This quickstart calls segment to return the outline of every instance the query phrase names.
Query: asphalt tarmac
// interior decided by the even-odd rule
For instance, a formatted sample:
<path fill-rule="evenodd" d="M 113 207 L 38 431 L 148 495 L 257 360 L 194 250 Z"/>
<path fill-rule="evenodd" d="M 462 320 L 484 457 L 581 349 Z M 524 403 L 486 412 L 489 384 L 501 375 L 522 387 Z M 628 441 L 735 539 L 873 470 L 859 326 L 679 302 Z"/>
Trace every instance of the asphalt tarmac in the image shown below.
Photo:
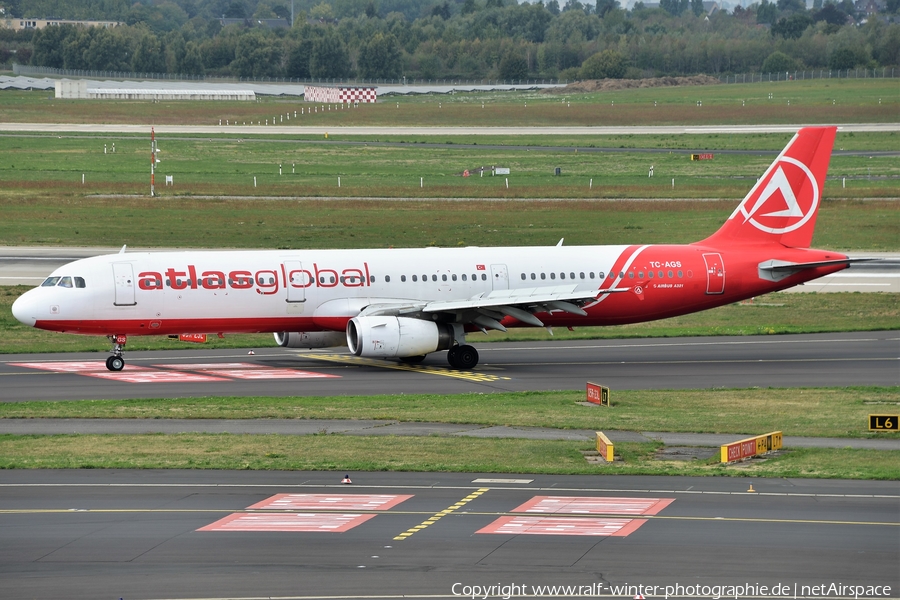
<path fill-rule="evenodd" d="M 566 585 L 580 588 L 542 592 L 545 597 L 644 597 L 713 598 L 717 586 L 746 586 L 737 590 L 718 588 L 718 596 L 770 597 L 776 584 L 779 596 L 817 598 L 827 586 L 892 586 L 886 595 L 896 597 L 899 584 L 900 483 L 770 479 L 382 473 L 159 471 L 70 471 L 7 471 L 0 474 L 0 598 L 58 599 L 371 598 L 534 595 L 536 586 Z M 853 597 L 846 587 L 828 597 Z M 353 484 L 340 484 L 346 474 Z"/>
<path fill-rule="evenodd" d="M 125 352 L 126 369 L 112 374 L 104 366 L 105 353 L 3 355 L 0 361 L 0 402 L 125 398 L 225 396 L 307 396 L 477 392 L 584 389 L 588 380 L 617 390 L 770 387 L 818 387 L 863 385 L 900 386 L 900 332 L 885 331 L 773 336 L 594 340 L 550 342 L 478 343 L 475 335 L 472 340 L 482 358 L 474 371 L 458 371 L 447 366 L 445 353 L 434 353 L 419 365 L 355 357 L 344 348 L 307 351 L 275 347 L 257 348 L 251 356 L 246 350 L 218 350 Z"/>

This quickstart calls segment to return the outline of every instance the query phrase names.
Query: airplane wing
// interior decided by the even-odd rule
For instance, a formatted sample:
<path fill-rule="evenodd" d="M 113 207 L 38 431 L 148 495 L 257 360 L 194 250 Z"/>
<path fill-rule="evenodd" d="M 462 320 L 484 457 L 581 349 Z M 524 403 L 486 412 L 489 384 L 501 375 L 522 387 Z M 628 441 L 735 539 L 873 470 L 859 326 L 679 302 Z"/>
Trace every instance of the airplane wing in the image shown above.
<path fill-rule="evenodd" d="M 631 288 L 614 288 L 599 290 L 576 290 L 577 285 L 552 286 L 485 292 L 464 300 L 435 301 L 405 304 L 373 304 L 365 308 L 360 315 L 393 315 L 420 316 L 440 314 L 453 316 L 455 322 L 506 331 L 500 320 L 507 316 L 541 328 L 545 324 L 533 314 L 541 312 L 561 311 L 583 316 L 587 314 L 580 306 L 595 301 L 600 295 L 627 291 Z"/>

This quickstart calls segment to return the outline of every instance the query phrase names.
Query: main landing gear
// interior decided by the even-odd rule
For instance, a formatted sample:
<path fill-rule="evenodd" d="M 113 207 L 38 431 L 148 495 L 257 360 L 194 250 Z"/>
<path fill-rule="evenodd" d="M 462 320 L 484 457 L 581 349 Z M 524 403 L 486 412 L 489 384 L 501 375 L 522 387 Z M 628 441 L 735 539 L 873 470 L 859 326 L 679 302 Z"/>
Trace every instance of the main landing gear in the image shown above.
<path fill-rule="evenodd" d="M 112 353 L 113 354 L 106 359 L 106 368 L 111 371 L 116 372 L 121 371 L 124 367 L 125 363 L 122 356 L 123 352 L 123 348 L 126 343 L 126 335 L 109 335 L 108 338 L 113 344 Z"/>
<path fill-rule="evenodd" d="M 471 370 L 478 364 L 479 358 L 477 350 L 473 347 L 469 345 L 457 345 L 450 348 L 447 355 L 448 363 L 454 368 L 462 370 Z"/>

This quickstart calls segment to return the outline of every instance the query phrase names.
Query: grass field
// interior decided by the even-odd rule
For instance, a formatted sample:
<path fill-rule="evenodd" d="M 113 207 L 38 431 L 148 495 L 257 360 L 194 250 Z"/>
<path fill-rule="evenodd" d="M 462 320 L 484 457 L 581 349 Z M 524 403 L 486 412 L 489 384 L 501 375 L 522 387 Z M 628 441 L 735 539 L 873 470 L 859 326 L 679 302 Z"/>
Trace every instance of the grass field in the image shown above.
<path fill-rule="evenodd" d="M 483 425 L 534 426 L 568 429 L 718 433 L 744 434 L 780 430 L 790 436 L 868 438 L 899 437 L 892 433 L 871 434 L 868 430 L 868 413 L 894 409 L 900 402 L 900 388 L 869 387 L 865 388 L 848 388 L 614 391 L 612 410 L 578 404 L 584 400 L 584 391 L 535 392 L 447 395 L 406 394 L 394 395 L 271 398 L 267 397 L 228 398 L 202 398 L 5 403 L 0 405 L 0 418 L 66 418 L 345 419 L 385 419 L 420 422 L 474 423 Z"/>
<path fill-rule="evenodd" d="M 896 451 L 840 449 L 794 449 L 763 461 L 726 466 L 707 461 L 660 461 L 652 459 L 657 445 L 628 443 L 615 445 L 624 460 L 608 465 L 589 465 L 582 454 L 590 445 L 577 442 L 432 437 L 285 436 L 202 434 L 130 435 L 0 436 L 0 469 L 52 468 L 57 469 L 204 469 L 257 470 L 324 470 L 346 472 L 401 471 L 501 473 L 617 474 L 866 479 L 900 479 L 900 462 Z"/>
<path fill-rule="evenodd" d="M 6 122 L 33 122 L 187 124 L 248 123 L 279 119 L 279 124 L 349 126 L 381 125 L 484 126 L 550 126 L 649 124 L 847 123 L 895 121 L 900 103 L 897 79 L 838 79 L 636 89 L 586 93 L 496 92 L 401 97 L 383 96 L 378 104 L 343 110 L 304 102 L 298 97 L 259 97 L 259 102 L 169 102 L 56 100 L 52 91 L 6 91 L 0 94 L 0 109 Z M 314 106 L 318 109 L 310 115 L 305 113 Z M 290 113 L 291 121 L 280 119 Z"/>
<path fill-rule="evenodd" d="M 181 200 L 191 196 L 225 196 L 341 198 L 556 198 L 589 199 L 654 198 L 741 199 L 791 136 L 774 134 L 746 139 L 741 136 L 633 136 L 632 140 L 592 138 L 578 153 L 574 148 L 520 148 L 523 141 L 514 138 L 496 139 L 500 145 L 489 148 L 451 144 L 435 147 L 414 142 L 392 145 L 277 139 L 229 139 L 165 137 L 158 142 L 161 150 L 156 176 L 158 194 L 164 198 Z M 0 200 L 56 200 L 89 197 L 96 194 L 149 196 L 149 139 L 121 136 L 102 137 L 4 136 L 0 136 Z M 840 135 L 836 146 L 872 152 L 871 156 L 833 156 L 823 196 L 826 200 L 846 198 L 896 198 L 900 167 L 895 158 L 874 153 L 898 148 L 900 134 L 845 134 Z M 481 176 L 477 169 L 501 166 L 511 169 L 510 176 Z M 712 161 L 690 161 L 690 150 L 716 151 Z M 616 148 L 616 144 L 636 151 L 584 152 L 586 146 Z M 117 205 L 130 206 L 136 199 L 115 198 Z M 173 177 L 174 187 L 164 186 L 165 175 Z M 749 154 L 725 153 L 721 150 L 756 151 Z M 669 150 L 662 152 L 646 152 L 639 149 Z M 652 165 L 655 177 L 647 177 Z M 462 177 L 466 169 L 474 176 Z M 553 175 L 558 167 L 563 175 Z"/>

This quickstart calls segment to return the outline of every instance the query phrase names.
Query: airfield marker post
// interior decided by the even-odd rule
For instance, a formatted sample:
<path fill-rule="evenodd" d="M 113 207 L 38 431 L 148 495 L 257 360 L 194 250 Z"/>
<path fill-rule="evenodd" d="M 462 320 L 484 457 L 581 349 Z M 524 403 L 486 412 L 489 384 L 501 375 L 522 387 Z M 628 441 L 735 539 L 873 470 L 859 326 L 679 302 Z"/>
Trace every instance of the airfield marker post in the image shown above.
<path fill-rule="evenodd" d="M 151 128 L 151 166 L 150 189 L 150 196 L 153 197 L 155 196 L 155 175 L 156 153 L 155 130 L 152 126 Z"/>

